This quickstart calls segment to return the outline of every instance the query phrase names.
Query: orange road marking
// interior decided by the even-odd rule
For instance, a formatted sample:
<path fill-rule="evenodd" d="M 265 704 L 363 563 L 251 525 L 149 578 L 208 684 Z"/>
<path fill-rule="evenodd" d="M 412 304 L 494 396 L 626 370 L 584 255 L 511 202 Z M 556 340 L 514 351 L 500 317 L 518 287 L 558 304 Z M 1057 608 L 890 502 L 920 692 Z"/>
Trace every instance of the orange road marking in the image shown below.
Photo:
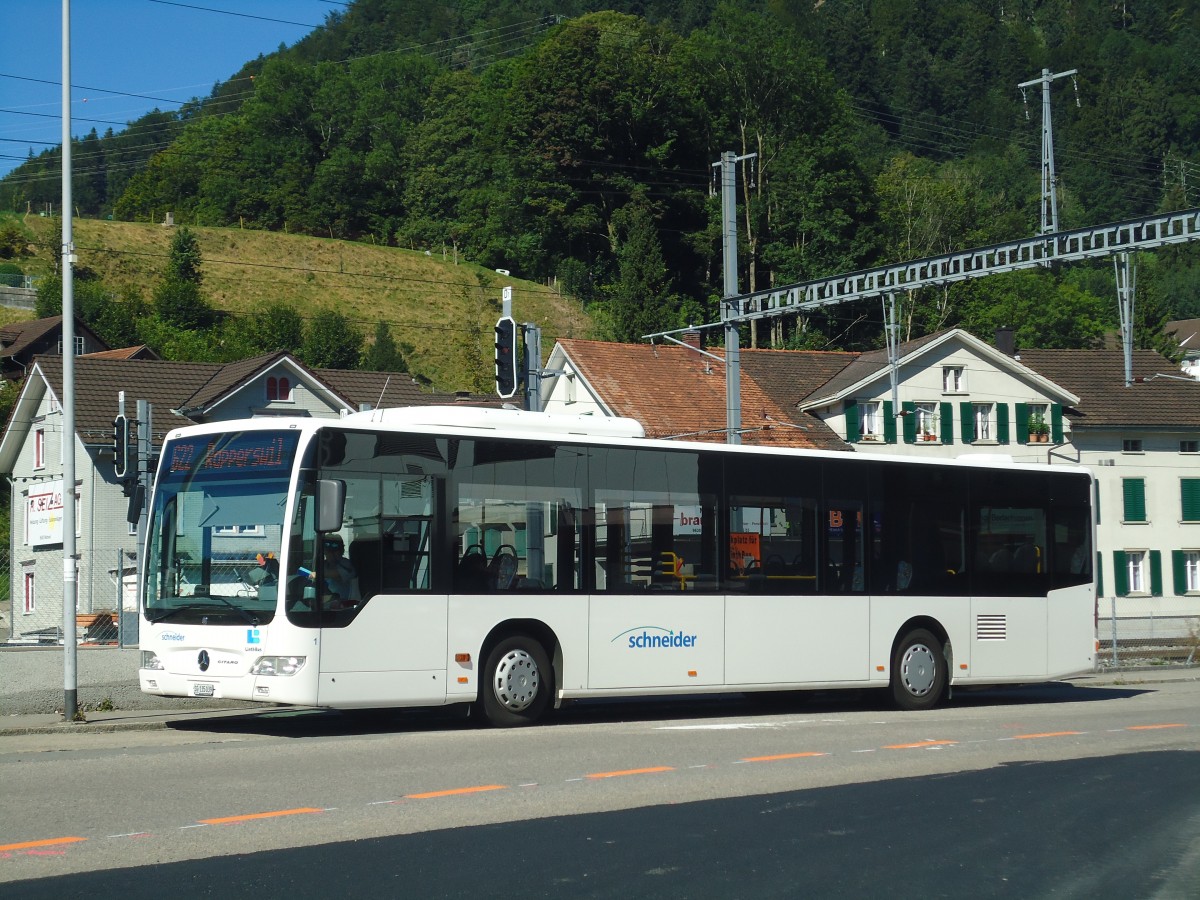
<path fill-rule="evenodd" d="M 1012 738 L 1016 740 L 1025 739 L 1032 739 L 1054 737 L 1079 735 L 1083 732 L 1071 731 L 1064 731 L 1060 732 L 1038 733 L 1031 734 L 1017 735 Z"/>
<path fill-rule="evenodd" d="M 796 753 L 784 754 L 745 758 L 740 761 L 745 762 L 759 762 L 774 761 L 808 757 L 820 757 L 828 754 L 820 752 L 800 752 Z"/>
<path fill-rule="evenodd" d="M 912 749 L 936 746 L 954 745 L 959 742 L 950 740 L 931 740 L 905 744 L 890 745 L 882 748 L 885 749 L 892 749 L 896 750 L 905 749 Z"/>
<path fill-rule="evenodd" d="M 87 839 L 83 837 L 66 837 L 0 845 L 0 852 L 35 848 L 51 846 L 85 841 Z"/>
<path fill-rule="evenodd" d="M 499 790 L 508 789 L 503 785 L 485 785 L 479 786 L 438 791 L 406 795 L 406 799 L 426 799 Z"/>
<path fill-rule="evenodd" d="M 649 774 L 673 771 L 673 767 L 663 766 L 655 767 L 589 774 L 584 777 L 591 779 L 598 779 L 643 774 Z"/>
<path fill-rule="evenodd" d="M 294 809 L 276 811 L 199 820 L 203 824 L 213 825 L 218 824 L 225 824 L 271 818 L 291 815 L 321 813 L 323 809 L 313 808 L 298 808 Z"/>
<path fill-rule="evenodd" d="M 1184 723 L 1167 723 L 1163 724 L 1158 724 L 1134 726 L 1129 726 L 1126 730 L 1149 730 L 1173 728 L 1182 728 L 1188 726 Z"/>

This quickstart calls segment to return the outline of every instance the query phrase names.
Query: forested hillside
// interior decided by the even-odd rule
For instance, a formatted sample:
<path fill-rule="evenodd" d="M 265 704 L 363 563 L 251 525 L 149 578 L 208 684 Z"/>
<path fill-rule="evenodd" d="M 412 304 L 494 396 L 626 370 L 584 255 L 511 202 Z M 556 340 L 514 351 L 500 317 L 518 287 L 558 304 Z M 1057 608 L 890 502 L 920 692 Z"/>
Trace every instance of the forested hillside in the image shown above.
<path fill-rule="evenodd" d="M 449 253 L 535 281 L 552 281 L 584 302 L 602 334 L 624 341 L 654 330 L 716 319 L 721 282 L 720 212 L 711 190 L 714 162 L 725 149 L 758 156 L 739 167 L 740 284 L 746 291 L 1030 235 L 1039 230 L 1041 91 L 1016 87 L 1048 70 L 1079 69 L 1079 78 L 1054 81 L 1052 103 L 1062 229 L 1197 205 L 1200 170 L 1200 0 L 741 0 L 451 3 L 422 0 L 356 0 L 296 46 L 256 61 L 182 112 L 157 114 L 117 135 L 90 136 L 75 151 L 78 204 L 83 215 L 149 222 L 172 210 L 178 223 L 284 231 Z M 987 337 L 997 325 L 1012 324 L 1023 346 L 1087 346 L 1117 322 L 1109 261 L 1058 270 L 996 277 L 904 298 L 904 339 L 956 324 Z M 1141 258 L 1138 283 L 1143 344 L 1163 319 L 1200 316 L 1200 248 L 1186 246 Z M 881 343 L 878 303 L 837 307 L 746 340 L 761 345 L 864 347 Z M 32 159 L 0 183 L 0 209 L 22 210 L 55 191 L 56 153 Z"/>

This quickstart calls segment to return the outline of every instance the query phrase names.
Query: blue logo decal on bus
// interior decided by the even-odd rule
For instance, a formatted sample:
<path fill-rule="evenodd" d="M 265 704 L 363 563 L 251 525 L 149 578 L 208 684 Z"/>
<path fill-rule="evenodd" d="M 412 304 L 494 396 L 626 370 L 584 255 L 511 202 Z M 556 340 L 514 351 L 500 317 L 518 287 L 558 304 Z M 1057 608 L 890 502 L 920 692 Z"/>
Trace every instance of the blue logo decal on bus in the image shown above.
<path fill-rule="evenodd" d="M 640 626 L 618 634 L 609 643 L 614 643 L 623 638 L 627 638 L 627 649 L 666 649 L 695 647 L 699 636 L 656 626 Z"/>
<path fill-rule="evenodd" d="M 164 631 L 160 636 L 163 641 L 177 641 L 181 642 L 185 640 L 185 636 L 181 633 L 170 631 Z"/>
<path fill-rule="evenodd" d="M 260 644 L 261 642 L 260 630 L 256 628 L 247 629 L 247 634 L 246 641 L 248 645 L 253 645 Z"/>

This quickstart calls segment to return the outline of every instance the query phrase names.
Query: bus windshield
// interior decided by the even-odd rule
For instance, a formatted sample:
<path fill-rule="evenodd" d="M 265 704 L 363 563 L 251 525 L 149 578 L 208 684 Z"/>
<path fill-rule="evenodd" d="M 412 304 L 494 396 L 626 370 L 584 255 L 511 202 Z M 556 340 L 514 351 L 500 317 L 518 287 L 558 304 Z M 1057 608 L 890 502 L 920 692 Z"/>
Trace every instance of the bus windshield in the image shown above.
<path fill-rule="evenodd" d="M 265 624 L 274 617 L 278 592 L 279 562 L 290 479 L 299 437 L 299 432 L 254 430 L 215 435 L 190 436 L 170 441 L 164 446 L 149 523 L 144 610 L 149 621 L 185 624 Z"/>

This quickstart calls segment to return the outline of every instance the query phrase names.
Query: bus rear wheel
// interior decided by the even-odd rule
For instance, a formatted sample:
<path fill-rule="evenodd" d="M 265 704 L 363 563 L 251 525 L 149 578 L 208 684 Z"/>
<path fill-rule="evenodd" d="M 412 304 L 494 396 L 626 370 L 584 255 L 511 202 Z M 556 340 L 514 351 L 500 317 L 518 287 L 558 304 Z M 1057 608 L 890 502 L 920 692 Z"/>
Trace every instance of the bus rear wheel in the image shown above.
<path fill-rule="evenodd" d="M 553 690 L 553 673 L 545 650 L 539 642 L 527 636 L 517 635 L 503 640 L 496 645 L 487 656 L 478 707 L 489 724 L 500 727 L 515 727 L 533 724 L 545 713 Z"/>
<path fill-rule="evenodd" d="M 904 636 L 897 644 L 892 669 L 891 685 L 894 702 L 903 710 L 922 710 L 932 708 L 941 700 L 946 688 L 946 662 L 943 648 L 939 640 L 927 629 L 915 629 Z"/>

